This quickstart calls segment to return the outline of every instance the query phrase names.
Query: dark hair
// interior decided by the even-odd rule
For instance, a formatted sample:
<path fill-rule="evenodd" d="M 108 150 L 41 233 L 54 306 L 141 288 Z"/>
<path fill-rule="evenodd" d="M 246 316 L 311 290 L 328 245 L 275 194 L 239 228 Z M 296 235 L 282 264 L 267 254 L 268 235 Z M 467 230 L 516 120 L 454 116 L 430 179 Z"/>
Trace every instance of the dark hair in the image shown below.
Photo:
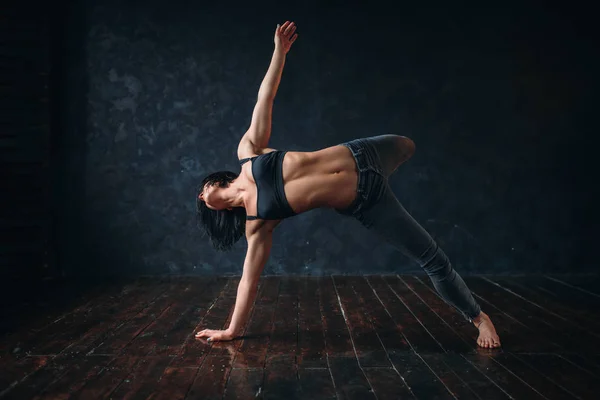
<path fill-rule="evenodd" d="M 229 251 L 245 232 L 246 213 L 245 208 L 241 207 L 236 207 L 231 210 L 213 210 L 208 208 L 205 202 L 198 197 L 207 183 L 209 186 L 216 185 L 219 187 L 227 187 L 234 179 L 238 177 L 238 174 L 228 171 L 220 171 L 211 174 L 204 178 L 201 184 L 196 197 L 197 203 L 197 213 L 204 232 L 208 235 L 211 244 L 217 251 Z"/>

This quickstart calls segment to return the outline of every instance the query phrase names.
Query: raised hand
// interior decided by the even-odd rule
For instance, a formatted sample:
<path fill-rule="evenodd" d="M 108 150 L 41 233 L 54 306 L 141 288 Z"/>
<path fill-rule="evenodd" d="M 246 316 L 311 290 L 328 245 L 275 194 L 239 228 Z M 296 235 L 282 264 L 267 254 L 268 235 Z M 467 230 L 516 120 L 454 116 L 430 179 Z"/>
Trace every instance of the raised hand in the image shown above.
<path fill-rule="evenodd" d="M 280 49 L 282 51 L 286 54 L 288 53 L 291 46 L 297 38 L 299 34 L 294 34 L 296 27 L 295 22 L 286 21 L 282 26 L 278 24 L 275 33 L 274 40 L 276 49 Z"/>

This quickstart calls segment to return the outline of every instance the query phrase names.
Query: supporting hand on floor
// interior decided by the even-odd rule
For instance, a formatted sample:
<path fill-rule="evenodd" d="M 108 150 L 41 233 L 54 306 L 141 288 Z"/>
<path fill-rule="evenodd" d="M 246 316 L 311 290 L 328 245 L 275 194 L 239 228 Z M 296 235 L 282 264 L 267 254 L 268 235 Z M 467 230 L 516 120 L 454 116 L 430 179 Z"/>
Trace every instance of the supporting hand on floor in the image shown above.
<path fill-rule="evenodd" d="M 208 341 L 212 342 L 217 341 L 227 341 L 231 340 L 235 338 L 235 334 L 228 330 L 218 330 L 204 329 L 204 330 L 197 332 L 195 335 L 196 338 L 200 338 L 205 337 Z"/>

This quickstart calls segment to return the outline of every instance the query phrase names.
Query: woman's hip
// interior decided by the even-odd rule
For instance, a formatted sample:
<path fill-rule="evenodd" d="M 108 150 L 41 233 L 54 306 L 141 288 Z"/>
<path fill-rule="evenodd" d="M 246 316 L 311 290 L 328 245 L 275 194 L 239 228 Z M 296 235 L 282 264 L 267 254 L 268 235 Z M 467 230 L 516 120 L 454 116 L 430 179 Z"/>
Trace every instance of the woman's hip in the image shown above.
<path fill-rule="evenodd" d="M 371 140 L 378 137 L 366 138 L 355 139 L 341 144 L 349 149 L 355 162 L 358 175 L 358 179 L 355 199 L 350 206 L 344 209 L 335 209 L 338 213 L 346 215 L 354 215 L 363 210 L 367 209 L 378 201 L 383 195 L 387 187 L 387 178 L 385 175 L 375 141 Z"/>

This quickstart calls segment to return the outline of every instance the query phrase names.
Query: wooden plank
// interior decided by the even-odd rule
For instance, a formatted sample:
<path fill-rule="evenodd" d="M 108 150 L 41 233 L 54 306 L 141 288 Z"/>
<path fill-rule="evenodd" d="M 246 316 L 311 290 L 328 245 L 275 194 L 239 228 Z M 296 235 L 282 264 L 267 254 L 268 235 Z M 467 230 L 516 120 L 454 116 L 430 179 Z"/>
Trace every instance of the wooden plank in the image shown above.
<path fill-rule="evenodd" d="M 547 313 L 530 303 L 506 290 L 490 281 L 479 279 L 473 279 L 470 284 L 474 286 L 474 290 L 484 293 L 486 297 L 507 314 L 511 315 L 533 330 L 539 332 L 538 336 L 548 341 L 556 344 L 564 351 L 600 351 L 599 336 L 592 335 L 586 330 L 569 324 L 563 319 L 559 318 L 553 314 Z"/>
<path fill-rule="evenodd" d="M 280 290 L 271 331 L 271 339 L 269 343 L 267 359 L 271 357 L 279 357 L 283 355 L 290 356 L 293 364 L 296 364 L 295 358 L 297 351 L 298 343 L 297 339 L 298 323 L 298 288 L 296 279 L 282 277 L 280 281 Z M 292 282 L 296 282 L 295 286 Z"/>
<path fill-rule="evenodd" d="M 117 331 L 138 315 L 144 312 L 144 309 L 157 300 L 159 296 L 169 290 L 170 285 L 165 281 L 148 281 L 143 284 L 139 284 L 142 288 L 138 290 L 127 291 L 123 298 L 114 302 L 111 301 L 104 304 L 108 306 L 98 311 L 95 318 L 97 323 L 93 325 L 86 331 L 84 326 L 78 340 L 74 341 L 70 346 L 66 347 L 70 353 L 86 354 L 90 352 L 94 353 L 94 349 L 110 338 Z"/>
<path fill-rule="evenodd" d="M 172 361 L 172 357 L 162 356 L 147 356 L 140 359 L 134 367 L 128 371 L 121 370 L 126 373 L 123 379 L 120 374 L 117 376 L 113 376 L 115 380 L 109 383 L 107 389 L 111 390 L 110 397 L 106 397 L 114 399 L 145 399 L 155 392 L 157 382 L 159 381 L 168 365 Z M 82 400 L 100 397 L 84 397 L 88 394 L 108 383 L 103 379 L 90 382 L 85 390 L 77 394 L 77 398 Z M 135 360 L 136 357 L 123 356 L 122 360 Z M 107 378 L 112 378 L 108 374 Z"/>
<path fill-rule="evenodd" d="M 352 286 L 359 298 L 362 310 L 368 315 L 378 336 L 386 351 L 407 351 L 411 349 L 406 339 L 401 330 L 401 325 L 397 324 L 381 302 L 365 277 L 357 277 L 351 279 Z"/>
<path fill-rule="evenodd" d="M 255 302 L 254 312 L 249 322 L 241 344 L 236 353 L 233 362 L 234 368 L 264 368 L 266 360 L 268 348 L 271 338 L 271 334 L 279 291 L 280 279 L 276 277 L 266 277 L 261 279 L 263 289 L 260 295 Z"/>
<path fill-rule="evenodd" d="M 300 385 L 298 379 L 296 356 L 298 345 L 297 341 L 298 319 L 298 283 L 296 278 L 281 278 L 279 294 L 271 330 L 271 337 L 268 347 L 265 368 L 263 392 L 264 399 L 300 399 Z"/>
<path fill-rule="evenodd" d="M 573 324 L 553 313 L 548 312 L 544 309 L 541 309 L 523 298 L 515 295 L 509 296 L 505 296 L 506 290 L 499 291 L 498 287 L 494 282 L 490 281 L 483 284 L 501 294 L 504 300 L 518 298 L 518 301 L 514 301 L 514 311 L 511 311 L 513 315 L 523 321 L 533 329 L 538 330 L 550 341 L 554 342 L 567 351 L 596 352 L 600 351 L 600 333 L 591 331 L 576 324 Z M 507 310 L 510 306 L 510 304 L 505 306 Z"/>
<path fill-rule="evenodd" d="M 368 281 L 373 290 L 406 339 L 410 346 L 417 352 L 445 352 L 441 346 L 431 335 L 401 300 L 393 291 L 381 276 L 369 276 Z"/>
<path fill-rule="evenodd" d="M 211 361 L 217 360 L 222 363 L 224 369 L 223 384 L 224 391 L 227 389 L 227 382 L 230 381 L 230 375 L 233 371 L 232 366 L 233 362 L 237 356 L 248 326 L 256 310 L 255 304 L 264 301 L 268 302 L 273 300 L 273 292 L 272 288 L 278 286 L 279 280 L 266 280 L 269 281 L 274 281 L 276 285 L 265 284 L 263 280 L 258 284 L 257 291 L 257 296 L 250 310 L 250 316 L 242 328 L 241 338 L 235 339 L 233 341 L 217 342 L 212 343 L 208 350 L 204 352 L 204 358 L 199 359 L 197 375 L 192 375 L 188 373 L 190 369 L 195 370 L 194 366 L 190 366 L 185 363 L 186 367 L 179 367 L 181 370 L 178 375 L 183 377 L 187 377 L 191 379 L 192 386 L 197 388 L 193 390 L 202 390 L 202 388 L 209 384 L 196 376 L 198 375 L 202 376 L 205 370 L 214 368 L 214 364 L 206 364 L 207 360 Z M 222 324 L 222 328 L 229 326 L 233 312 L 237 295 L 237 287 L 240 279 L 236 279 L 230 286 L 228 290 L 223 293 L 223 298 L 231 304 L 226 321 Z M 173 381 L 173 384 L 177 386 L 187 386 L 187 383 L 181 378 Z M 229 393 L 235 393 L 236 390 L 240 390 L 240 382 L 234 380 L 234 385 Z M 194 338 L 196 341 L 209 344 L 204 338 L 198 339 Z M 225 307 L 222 307 L 221 319 L 225 314 Z M 169 387 L 164 388 L 165 393 L 170 393 Z M 259 383 L 262 384 L 262 368 Z M 215 387 L 210 386 L 209 390 L 214 391 Z M 259 375 L 255 374 L 252 376 L 256 377 Z"/>
<path fill-rule="evenodd" d="M 462 355 L 491 381 L 506 394 L 511 397 L 517 399 L 543 399 L 546 398 L 519 377 L 497 363 L 489 356 L 481 354 Z"/>
<path fill-rule="evenodd" d="M 100 356 L 98 357 L 85 357 L 74 359 L 67 371 L 37 394 L 33 399 L 62 398 L 67 398 L 70 394 L 78 389 L 85 384 L 85 380 L 98 374 L 112 359 L 108 356 Z"/>
<path fill-rule="evenodd" d="M 81 399 L 98 398 L 102 398 L 110 393 L 122 380 L 135 364 L 136 365 L 140 360 L 128 357 L 94 356 L 85 356 L 78 358 L 78 363 L 69 371 L 45 390 L 40 397 L 40 399 L 58 399 L 77 398 Z"/>
<path fill-rule="evenodd" d="M 472 346 L 460 336 L 442 319 L 408 287 L 402 279 L 396 276 L 386 276 L 385 280 L 390 286 L 396 295 L 415 317 L 435 339 L 445 351 L 460 353 L 468 352 L 472 350 Z"/>
<path fill-rule="evenodd" d="M 466 342 L 471 350 L 476 350 L 478 347 L 476 342 L 478 335 L 478 330 L 474 325 L 463 317 L 463 315 L 443 301 L 435 291 L 434 289 L 429 287 L 420 280 L 422 279 L 414 276 L 401 276 L 402 280 L 406 286 L 412 290 L 421 300 L 428 305 L 430 309 L 434 312 L 459 336 Z M 423 279 L 430 279 L 425 276 Z"/>
<path fill-rule="evenodd" d="M 564 390 L 577 397 L 587 399 L 597 398 L 596 397 L 600 389 L 600 385 L 598 381 L 593 379 L 589 379 L 576 368 L 575 368 L 566 360 L 555 354 L 518 354 L 517 357 L 531 367 L 558 384 Z"/>
<path fill-rule="evenodd" d="M 558 355 L 563 358 L 564 358 L 572 364 L 577 368 L 586 373 L 592 376 L 590 378 L 600 378 L 600 363 L 593 357 L 595 356 L 588 353 L 584 352 L 582 354 L 570 353 L 562 353 Z"/>
<path fill-rule="evenodd" d="M 318 282 L 314 277 L 302 277 L 299 283 L 298 328 L 298 346 L 297 363 L 299 367 L 308 368 L 327 368 L 326 351 L 322 320 L 319 300 L 320 296 Z"/>
<path fill-rule="evenodd" d="M 200 398 L 204 400 L 221 400 L 224 392 L 231 368 L 231 357 L 225 356 L 207 356 L 202 365 L 186 397 L 193 399 Z"/>
<path fill-rule="evenodd" d="M 598 308 L 600 305 L 600 298 L 594 295 L 589 294 L 544 277 L 534 276 L 536 277 L 523 278 L 527 285 L 531 285 L 537 289 L 541 290 L 555 301 L 568 306 L 573 309 L 585 311 L 589 315 L 596 319 L 599 317 Z"/>
<path fill-rule="evenodd" d="M 471 353 L 459 355 L 460 354 L 448 354 L 444 355 L 444 363 L 453 370 L 456 375 L 460 377 L 478 397 L 482 399 L 494 398 L 503 399 L 509 396 L 493 379 L 493 374 L 489 374 L 486 369 L 478 369 L 466 358 L 479 356 L 483 357 L 487 354 L 496 354 L 497 352 L 487 350 L 483 350 L 476 354 Z"/>
<path fill-rule="evenodd" d="M 464 359 L 456 354 L 421 354 L 420 356 L 434 374 L 454 397 L 460 399 L 505 399 L 509 397 L 483 375 L 476 370 Z"/>
<path fill-rule="evenodd" d="M 46 356 L 27 356 L 20 359 L 13 359 L 2 356 L 3 361 L 0 365 L 0 398 L 11 391 L 15 387 L 27 379 L 31 375 L 45 366 L 50 362 L 52 357 Z"/>
<path fill-rule="evenodd" d="M 262 398 L 262 394 L 263 376 L 264 372 L 263 368 L 233 368 L 230 373 L 224 395 L 224 400 L 254 400 L 258 398 Z"/>
<path fill-rule="evenodd" d="M 170 367 L 196 367 L 202 365 L 204 359 L 210 350 L 212 345 L 203 338 L 200 339 L 195 337 L 195 333 L 203 329 L 223 329 L 227 324 L 227 320 L 235 304 L 235 295 L 240 278 L 229 278 L 213 304 L 209 307 L 207 311 L 191 334 L 182 345 Z"/>
<path fill-rule="evenodd" d="M 295 362 L 295 354 L 288 355 L 279 353 L 274 355 L 270 353 L 267 359 L 264 375 L 263 398 L 266 400 L 291 399 L 301 399 L 301 393 L 300 384 L 298 379 L 297 366 Z"/>
<path fill-rule="evenodd" d="M 23 280 L 11 279 L 11 286 L 3 286 L 0 291 L 2 296 L 0 299 L 5 306 L 2 316 L 2 322 L 12 324 L 3 329 L 4 334 L 0 343 L 0 356 L 5 362 L 12 357 L 19 357 L 23 352 L 30 350 L 26 343 L 39 335 L 44 335 L 47 328 L 74 313 L 86 310 L 102 295 L 117 295 L 117 292 L 123 289 L 121 285 L 106 284 L 102 282 L 92 285 L 84 285 L 78 282 L 71 282 L 67 280 L 31 282 L 30 277 L 23 277 Z M 0 363 L 0 376 L 4 376 L 5 372 L 2 368 L 4 363 Z M 11 318 L 7 311 L 11 311 L 20 315 Z M 18 288 L 28 287 L 29 291 L 23 291 Z M 28 305 L 24 306 L 25 301 Z"/>
<path fill-rule="evenodd" d="M 13 386 L 2 390 L 8 398 L 15 399 L 30 399 L 34 397 L 54 382 L 58 380 L 65 374 L 75 365 L 79 363 L 79 360 L 62 356 L 60 357 L 55 357 L 49 362 L 41 368 L 37 369 Z"/>
<path fill-rule="evenodd" d="M 533 369 L 510 353 L 501 353 L 492 354 L 490 358 L 509 371 L 514 375 L 519 377 L 531 387 L 546 398 L 552 400 L 560 400 L 573 399 L 574 397 L 554 382 L 550 380 L 544 375 Z"/>
<path fill-rule="evenodd" d="M 98 344 L 94 343 L 90 352 L 94 354 L 112 354 L 117 355 L 123 352 L 130 355 L 138 355 L 142 356 L 147 354 L 149 350 L 146 348 L 139 348 L 135 346 L 129 347 L 136 338 L 149 326 L 164 313 L 168 310 L 178 293 L 191 285 L 190 280 L 172 280 L 167 291 L 163 292 L 132 318 L 118 328 L 110 332 L 107 336 L 103 337 L 102 343 Z"/>
<path fill-rule="evenodd" d="M 419 355 L 411 351 L 406 352 L 390 352 L 390 358 L 395 368 L 402 377 L 416 398 L 421 399 L 455 399 L 449 390 L 444 384 L 432 371 Z"/>
<path fill-rule="evenodd" d="M 218 342 L 211 343 L 211 346 L 208 355 L 213 356 L 229 356 L 231 359 L 230 363 L 233 364 L 233 360 L 241 345 L 250 320 L 252 319 L 255 308 L 256 301 L 260 301 L 263 296 L 263 284 L 260 280 L 257 286 L 255 300 L 250 308 L 250 315 L 244 324 L 241 328 L 241 333 L 231 341 Z M 237 299 L 237 292 L 240 281 L 238 279 L 235 289 L 232 287 L 231 293 L 229 290 L 226 294 L 233 303 L 229 310 L 223 313 L 225 317 L 220 324 L 222 326 L 218 329 L 225 329 L 230 326 Z M 202 341 L 208 340 L 205 338 L 198 339 Z M 206 327 L 210 329 L 215 329 L 213 328 Z"/>
<path fill-rule="evenodd" d="M 414 396 L 402 378 L 394 368 L 383 368 L 365 367 L 363 370 L 372 388 L 374 393 L 378 400 L 382 400 L 411 399 L 415 398 Z"/>
<path fill-rule="evenodd" d="M 184 399 L 191 387 L 194 380 L 197 376 L 197 368 L 185 367 L 167 367 L 164 371 L 159 381 L 154 386 L 155 390 L 151 397 L 152 399 L 161 400 Z"/>
<path fill-rule="evenodd" d="M 112 312 L 127 303 L 127 296 L 131 294 L 152 292 L 153 287 L 151 286 L 134 283 L 123 288 L 120 293 L 113 296 L 98 296 L 91 301 L 79 307 L 59 320 L 45 327 L 40 331 L 33 334 L 24 341 L 22 348 L 32 354 L 59 354 L 79 339 L 83 338 L 88 330 L 93 329 L 108 313 Z"/>
<path fill-rule="evenodd" d="M 360 301 L 352 287 L 351 282 L 347 277 L 339 276 L 332 277 L 335 289 L 341 305 L 343 312 L 359 362 L 362 367 L 392 367 L 386 352 L 381 343 L 373 326 L 361 305 Z"/>
<path fill-rule="evenodd" d="M 514 318 L 504 313 L 490 302 L 476 293 L 474 293 L 476 300 L 480 303 L 482 310 L 488 314 L 493 322 L 502 344 L 501 349 L 515 351 L 530 351 L 534 348 L 534 351 L 549 351 L 556 350 L 557 346 L 546 341 L 537 342 L 537 338 L 531 330 Z M 433 290 L 436 290 L 430 280 L 425 277 L 420 280 Z M 500 349 L 492 349 L 492 351 L 500 351 Z M 464 277 L 466 283 L 469 277 Z"/>
<path fill-rule="evenodd" d="M 329 357 L 355 357 L 350 335 L 341 309 L 340 308 L 333 282 L 330 277 L 320 277 L 318 280 L 321 308 L 326 350 Z"/>
<path fill-rule="evenodd" d="M 556 296 L 561 302 L 565 302 L 578 309 L 587 311 L 592 317 L 593 315 L 596 320 L 600 318 L 600 296 L 590 291 L 582 289 L 551 277 L 545 277 L 537 282 L 538 286 L 547 290 Z"/>
<path fill-rule="evenodd" d="M 328 358 L 332 377 L 334 382 L 336 393 L 338 398 L 347 399 L 377 399 L 368 381 L 360 367 L 355 356 L 329 356 Z"/>
<path fill-rule="evenodd" d="M 569 307 L 565 304 L 558 301 L 554 298 L 543 291 L 538 290 L 532 285 L 526 285 L 523 281 L 523 279 L 511 278 L 494 277 L 490 280 L 524 299 L 539 309 L 545 312 L 556 316 L 570 323 L 583 329 L 588 328 L 593 331 L 600 331 L 600 322 L 595 319 L 594 315 L 575 308 Z"/>
<path fill-rule="evenodd" d="M 156 348 L 162 344 L 168 333 L 181 317 L 184 312 L 189 309 L 189 305 L 197 302 L 193 295 L 197 295 L 207 289 L 215 280 L 211 278 L 201 280 L 196 278 L 192 281 L 186 280 L 186 284 L 181 286 L 178 290 L 169 295 L 169 307 L 148 324 L 143 329 L 127 346 L 124 350 L 127 354 L 145 355 L 151 353 L 158 355 Z M 222 287 L 225 282 L 221 281 Z M 176 347 L 175 352 L 180 349 Z M 190 331 L 194 329 L 191 326 Z M 182 342 L 178 343 L 179 347 Z"/>
<path fill-rule="evenodd" d="M 596 274 L 592 275 L 589 274 L 585 275 L 548 275 L 547 278 L 552 279 L 558 280 L 564 284 L 573 286 L 579 290 L 585 291 L 597 296 L 600 296 L 600 276 Z"/>
<path fill-rule="evenodd" d="M 302 399 L 325 400 L 337 399 L 333 382 L 329 368 L 299 368 L 298 373 Z"/>
<path fill-rule="evenodd" d="M 202 289 L 195 278 L 180 278 L 176 284 L 165 283 L 161 289 L 153 280 L 122 287 L 105 287 L 111 295 L 81 298 L 72 310 L 55 310 L 56 322 L 31 323 L 58 335 L 56 326 L 64 317 L 72 321 L 64 325 L 73 333 L 84 332 L 54 357 L 44 356 L 2 358 L 0 369 L 0 398 L 184 398 L 287 398 L 291 399 L 376 398 L 468 398 L 497 399 L 504 398 L 551 399 L 592 398 L 599 389 L 600 356 L 586 343 L 577 344 L 579 351 L 564 352 L 566 345 L 549 353 L 525 351 L 514 354 L 498 351 L 444 353 L 440 347 L 432 352 L 400 351 L 410 347 L 394 318 L 406 323 L 393 308 L 401 306 L 416 319 L 412 309 L 419 303 L 418 321 L 438 320 L 465 340 L 470 325 L 435 294 L 434 289 L 414 277 L 383 278 L 379 288 L 370 282 L 378 278 L 336 276 L 323 278 L 268 277 L 269 285 L 261 287 L 248 326 L 265 327 L 267 342 L 261 344 L 246 332 L 243 340 L 198 346 L 182 363 L 188 341 L 202 343 L 192 338 L 196 326 L 228 324 L 235 300 L 238 278 L 208 278 L 222 283 Z M 511 329 L 524 331 L 512 337 L 517 342 L 534 330 L 543 328 L 542 319 L 548 322 L 547 339 L 576 337 L 578 327 L 483 279 L 467 278 L 476 294 L 481 292 L 487 299 L 479 298 L 484 306 L 503 316 Z M 139 318 L 145 314 L 147 330 L 159 337 L 143 346 L 149 353 L 146 357 L 83 354 L 108 331 Z M 327 354 L 321 312 L 328 327 L 349 329 L 355 339 L 355 326 L 370 332 L 364 336 L 376 341 L 393 367 L 366 367 L 354 356 L 373 344 L 368 341 L 350 340 L 350 356 L 340 357 L 334 352 Z M 320 334 L 314 341 L 320 349 L 312 358 L 320 368 L 308 368 L 300 364 L 311 342 L 293 333 L 305 326 Z M 248 363 L 242 346 L 255 352 L 257 368 L 245 368 Z M 168 297 L 171 308 L 161 315 L 151 300 L 162 301 Z M 5 341 L 15 339 L 20 332 L 0 338 L 0 345 L 9 357 L 11 348 Z M 171 349 L 162 353 L 177 357 L 155 357 L 161 347 Z M 390 312 L 384 305 L 395 297 L 397 302 Z M 90 326 L 82 315 L 102 320 Z M 170 296 L 157 298 L 158 293 L 174 290 Z M 338 310 L 325 310 L 327 304 L 338 306 Z M 109 299 L 109 306 L 98 299 Z M 514 323 L 517 318 L 527 327 Z M 235 361 L 242 368 L 232 368 Z"/>
<path fill-rule="evenodd" d="M 150 354 L 157 355 L 179 355 L 182 347 L 195 334 L 195 330 L 197 323 L 206 313 L 215 300 L 224 289 L 227 282 L 227 278 L 221 277 L 215 279 L 211 279 L 207 286 L 200 283 L 193 283 L 192 291 L 187 301 L 189 302 L 182 312 L 172 321 L 166 327 L 160 328 L 163 334 L 158 336 L 156 340 L 156 345 Z"/>

